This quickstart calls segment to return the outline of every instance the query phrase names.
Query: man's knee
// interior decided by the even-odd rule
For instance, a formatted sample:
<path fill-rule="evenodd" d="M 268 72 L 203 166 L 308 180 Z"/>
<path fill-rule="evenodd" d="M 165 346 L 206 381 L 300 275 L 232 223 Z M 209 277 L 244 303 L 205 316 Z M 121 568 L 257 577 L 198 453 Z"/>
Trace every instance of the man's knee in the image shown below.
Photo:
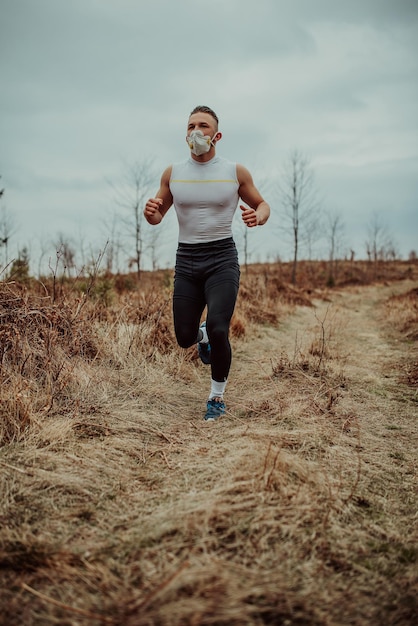
<path fill-rule="evenodd" d="M 175 330 L 176 338 L 178 345 L 182 348 L 186 349 L 190 347 L 197 342 L 197 337 L 195 333 L 191 334 L 190 329 L 186 328 L 181 329 L 177 328 Z"/>
<path fill-rule="evenodd" d="M 216 344 L 220 344 L 228 341 L 229 328 L 229 324 L 219 323 L 215 323 L 213 324 L 208 324 L 207 330 L 209 338 L 211 345 Z"/>

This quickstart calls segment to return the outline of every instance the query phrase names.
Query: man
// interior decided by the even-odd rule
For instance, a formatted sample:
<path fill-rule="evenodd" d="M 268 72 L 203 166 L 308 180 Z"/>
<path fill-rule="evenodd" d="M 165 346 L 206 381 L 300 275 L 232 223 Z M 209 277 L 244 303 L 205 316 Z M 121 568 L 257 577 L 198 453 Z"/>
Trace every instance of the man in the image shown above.
<path fill-rule="evenodd" d="M 240 198 L 249 206 L 240 205 L 243 222 L 250 228 L 265 224 L 270 214 L 270 208 L 255 186 L 248 170 L 241 165 L 233 163 L 216 155 L 216 146 L 223 135 L 218 129 L 218 117 L 208 106 L 198 106 L 191 113 L 188 120 L 186 140 L 192 153 L 186 161 L 169 166 L 162 174 L 159 191 L 156 196 L 145 203 L 144 216 L 151 225 L 158 225 L 171 206 L 175 207 L 179 225 L 179 240 L 176 258 L 173 301 L 174 328 L 178 344 L 185 349 L 197 343 L 201 360 L 211 366 L 211 386 L 204 421 L 213 421 L 226 412 L 223 398 L 230 369 L 232 356 L 229 338 L 229 329 L 238 293 L 240 274 L 237 252 L 232 236 L 232 220 Z M 205 305 L 207 309 L 206 321 L 199 326 Z"/>

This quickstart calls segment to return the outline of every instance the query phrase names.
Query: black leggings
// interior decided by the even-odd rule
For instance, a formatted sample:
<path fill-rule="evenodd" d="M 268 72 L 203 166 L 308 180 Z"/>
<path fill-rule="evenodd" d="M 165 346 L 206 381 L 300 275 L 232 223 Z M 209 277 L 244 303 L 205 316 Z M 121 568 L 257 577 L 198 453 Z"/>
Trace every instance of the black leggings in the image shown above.
<path fill-rule="evenodd" d="M 206 325 L 211 348 L 211 375 L 213 380 L 220 382 L 226 381 L 230 369 L 232 356 L 229 338 L 229 326 L 234 310 L 239 288 L 240 272 L 236 247 L 232 238 L 201 244 L 188 244 L 180 243 L 177 251 L 174 283 L 173 306 L 174 327 L 178 344 L 185 349 L 197 342 L 198 331 L 203 309 L 207 306 Z"/>

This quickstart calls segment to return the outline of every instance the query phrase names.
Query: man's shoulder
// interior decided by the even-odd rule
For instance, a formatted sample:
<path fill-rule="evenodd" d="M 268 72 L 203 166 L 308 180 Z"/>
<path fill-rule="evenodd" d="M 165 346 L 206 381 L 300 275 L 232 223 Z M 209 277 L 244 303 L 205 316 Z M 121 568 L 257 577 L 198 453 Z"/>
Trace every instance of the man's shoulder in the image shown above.
<path fill-rule="evenodd" d="M 217 172 L 226 178 L 229 178 L 234 180 L 238 180 L 237 169 L 237 163 L 230 160 L 224 157 L 217 157 L 216 168 Z"/>
<path fill-rule="evenodd" d="M 192 161 L 190 158 L 187 158 L 185 159 L 173 162 L 171 166 L 172 167 L 178 166 L 182 166 L 186 165 Z"/>
<path fill-rule="evenodd" d="M 220 156 L 217 155 L 214 160 L 214 162 L 221 164 L 219 165 L 231 166 L 235 167 L 236 165 L 237 164 L 233 161 L 224 157 Z"/>
<path fill-rule="evenodd" d="M 171 172 L 189 167 L 193 164 L 191 159 L 185 159 L 183 160 L 174 162 L 170 167 L 171 167 Z"/>

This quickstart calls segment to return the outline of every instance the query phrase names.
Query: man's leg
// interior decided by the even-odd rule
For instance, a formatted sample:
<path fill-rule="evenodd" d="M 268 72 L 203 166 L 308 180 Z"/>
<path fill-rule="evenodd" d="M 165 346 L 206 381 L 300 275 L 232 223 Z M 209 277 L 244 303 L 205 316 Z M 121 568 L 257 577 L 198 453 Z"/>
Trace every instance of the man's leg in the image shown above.
<path fill-rule="evenodd" d="M 229 329 L 230 323 L 234 310 L 238 293 L 239 281 L 235 270 L 224 270 L 226 271 L 210 277 L 206 283 L 205 289 L 207 305 L 207 311 L 206 326 L 211 348 L 211 374 L 212 380 L 220 383 L 226 381 L 230 370 L 232 355 L 229 337 Z"/>
<path fill-rule="evenodd" d="M 201 316 L 205 306 L 203 290 L 196 282 L 184 277 L 177 276 L 174 283 L 173 306 L 173 316 L 175 333 L 178 344 L 183 348 L 187 348 L 198 342 L 198 335 Z"/>

